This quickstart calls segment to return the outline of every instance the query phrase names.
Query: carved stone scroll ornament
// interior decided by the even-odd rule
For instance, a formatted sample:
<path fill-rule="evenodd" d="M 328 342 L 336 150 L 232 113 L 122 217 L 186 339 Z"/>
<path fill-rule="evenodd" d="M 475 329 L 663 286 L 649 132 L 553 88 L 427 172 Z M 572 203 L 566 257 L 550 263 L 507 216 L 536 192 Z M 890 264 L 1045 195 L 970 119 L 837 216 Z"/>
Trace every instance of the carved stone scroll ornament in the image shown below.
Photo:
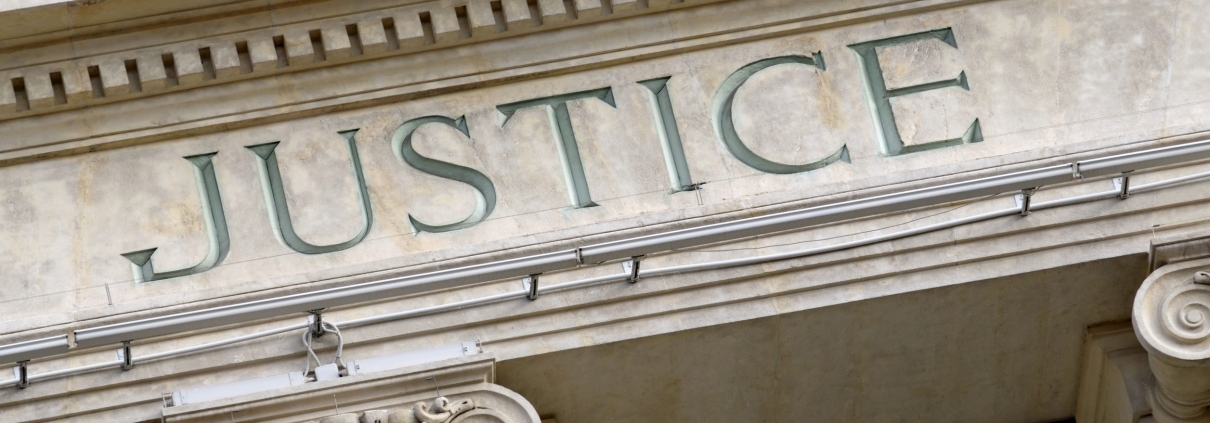
<path fill-rule="evenodd" d="M 431 404 L 427 405 L 423 402 L 417 402 L 414 406 L 410 413 L 412 420 L 402 420 L 400 421 L 411 423 L 444 423 L 449 422 L 461 415 L 475 408 L 473 400 L 469 399 L 465 399 L 455 402 L 450 402 L 446 397 L 437 397 Z M 402 415 L 407 415 L 407 411 L 395 413 Z"/>
<path fill-rule="evenodd" d="M 444 397 L 438 397 L 429 403 L 418 402 L 410 409 L 405 409 L 396 411 L 382 410 L 371 410 L 360 414 L 354 413 L 341 414 L 321 419 L 318 423 L 476 423 L 513 423 L 512 419 L 501 413 L 489 408 L 476 407 L 474 400 L 470 398 L 465 398 L 451 401 Z"/>
<path fill-rule="evenodd" d="M 1200 261 L 1176 264 L 1159 269 L 1144 282 L 1136 295 L 1133 310 L 1133 319 L 1136 335 L 1149 353 L 1149 362 L 1156 384 L 1150 396 L 1154 416 L 1157 422 L 1210 422 L 1210 324 L 1210 273 L 1200 269 L 1210 269 L 1210 262 Z"/>

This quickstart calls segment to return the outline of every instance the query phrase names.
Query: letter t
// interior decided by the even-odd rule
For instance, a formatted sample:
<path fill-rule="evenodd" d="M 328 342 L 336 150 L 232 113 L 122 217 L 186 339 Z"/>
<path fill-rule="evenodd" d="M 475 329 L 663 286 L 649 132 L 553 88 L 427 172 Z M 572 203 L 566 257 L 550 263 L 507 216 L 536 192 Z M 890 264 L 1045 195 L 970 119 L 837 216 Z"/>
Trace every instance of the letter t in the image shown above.
<path fill-rule="evenodd" d="M 588 98 L 596 98 L 615 108 L 616 106 L 611 87 L 603 88 L 517 102 L 496 106 L 501 115 L 501 125 L 502 129 L 517 110 L 534 107 L 544 107 L 550 120 L 553 133 L 560 156 L 568 192 L 573 208 L 581 208 L 597 206 L 592 200 L 567 106 L 567 102 Z"/>

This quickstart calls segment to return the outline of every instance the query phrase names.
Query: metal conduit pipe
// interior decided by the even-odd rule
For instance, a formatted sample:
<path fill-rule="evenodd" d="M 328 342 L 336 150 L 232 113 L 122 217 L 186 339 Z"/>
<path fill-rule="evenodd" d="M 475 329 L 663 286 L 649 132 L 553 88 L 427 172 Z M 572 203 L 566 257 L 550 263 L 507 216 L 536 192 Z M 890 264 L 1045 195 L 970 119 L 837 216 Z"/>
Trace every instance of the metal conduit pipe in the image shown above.
<path fill-rule="evenodd" d="M 873 237 L 821 247 L 740 259 L 727 260 L 643 270 L 638 273 L 645 277 L 734 267 L 802 257 L 878 243 L 995 218 L 1009 216 L 1019 213 L 1019 208 L 1008 208 Z M 336 323 L 341 327 L 355 327 L 419 316 L 511 299 L 527 297 L 528 291 L 520 290 L 501 294 L 393 313 Z M 308 327 L 306 322 L 205 344 L 131 358 L 135 363 L 199 351 Z M 1121 192 L 1112 190 L 1033 204 L 1031 209 L 1038 210 L 1118 197 Z M 626 273 L 618 273 L 541 287 L 537 290 L 543 293 L 599 283 L 625 281 L 630 275 Z M 1131 187 L 1130 193 L 1144 192 L 1203 179 L 1210 178 L 1210 172 L 1204 172 Z M 27 380 L 34 381 L 122 365 L 121 361 L 114 361 L 32 375 Z M 18 379 L 0 381 L 0 386 L 14 385 Z"/>
<path fill-rule="evenodd" d="M 1019 208 L 1007 208 L 888 234 L 814 248 L 753 257 L 641 270 L 639 274 L 645 277 L 736 267 L 802 257 L 853 248 L 907 237 L 981 221 L 1019 214 Z M 1120 191 L 1112 190 L 1032 204 L 1031 209 L 1038 210 L 1118 197 Z M 1210 172 L 1195 174 L 1137 186 L 1130 189 L 1130 193 L 1144 192 L 1201 179 L 1210 178 Z M 548 286 L 539 290 L 542 292 L 601 282 L 622 281 L 630 277 L 625 272 L 561 284 Z M 523 294 L 523 291 L 512 294 Z"/>
<path fill-rule="evenodd" d="M 641 270 L 639 274 L 645 277 L 736 267 L 802 257 L 853 248 L 921 234 L 986 220 L 1019 214 L 1020 209 L 1015 207 L 980 214 L 873 237 L 809 249 L 745 258 Z M 1119 197 L 1119 190 L 1112 190 L 1037 203 L 1030 206 L 1033 211 Z M 630 275 L 626 273 L 618 273 L 538 288 L 540 292 L 554 291 L 603 282 L 625 281 Z M 1145 192 L 1202 179 L 1210 178 L 1210 172 L 1199 173 L 1136 186 L 1130 189 L 1130 193 Z M 403 312 L 361 319 L 367 321 L 381 322 L 409 316 L 410 312 Z M 524 297 L 524 290 L 510 293 L 497 295 L 497 297 Z M 458 304 L 459 308 L 470 304 Z"/>
<path fill-rule="evenodd" d="M 265 337 L 294 330 L 308 328 L 308 323 L 301 323 L 242 336 L 184 348 L 156 353 L 143 356 L 135 356 L 131 358 L 133 363 L 139 363 L 166 357 L 190 353 L 258 338 Z"/>
<path fill-rule="evenodd" d="M 289 331 L 308 328 L 306 323 L 295 324 L 259 332 L 218 341 L 199 344 L 195 346 L 169 350 L 153 354 L 144 355 L 140 357 L 136 356 L 131 358 L 132 363 L 136 364 L 177 355 L 193 353 L 206 349 L 221 347 L 234 343 L 253 340 L 257 338 L 280 334 Z M 95 364 L 41 373 L 27 377 L 29 382 L 39 381 L 54 377 L 72 375 L 89 371 L 104 369 L 108 367 L 118 367 L 122 365 L 122 359 Z M 17 383 L 17 378 L 0 381 L 0 387 Z"/>
<path fill-rule="evenodd" d="M 981 221 L 1018 214 L 1021 210 L 1015 207 L 980 214 L 884 235 L 810 249 L 746 258 L 668 267 L 639 272 L 644 276 L 652 276 L 735 267 L 801 257 L 842 250 L 906 237 Z M 1032 204 L 1031 211 L 1117 197 L 1120 191 L 1114 190 Z M 1160 183 L 1142 185 L 1131 190 L 1132 193 L 1149 189 L 1155 189 Z M 1190 180 L 1210 177 L 1210 172 L 1198 174 L 1196 178 L 1178 178 L 1183 180 L 1171 184 L 1186 182 Z"/>
<path fill-rule="evenodd" d="M 1109 175 L 1206 158 L 1210 156 L 1210 141 L 1202 141 L 1074 163 L 938 186 L 741 220 L 599 244 L 583 248 L 583 260 L 589 264 L 665 251 L 743 238 L 770 233 L 920 207 L 1051 185 L 1085 177 Z"/>
<path fill-rule="evenodd" d="M 0 347 L 0 363 L 27 361 L 36 358 L 61 354 L 67 352 L 70 345 L 66 334 L 11 344 Z"/>
<path fill-rule="evenodd" d="M 76 331 L 76 344 L 82 348 L 181 332 L 390 297 L 400 296 L 494 280 L 512 278 L 575 267 L 583 262 L 600 262 L 653 252 L 734 239 L 933 204 L 1071 180 L 1071 166 L 1067 165 L 924 189 L 755 218 L 582 248 L 583 256 L 572 250 L 403 277 L 184 313 Z M 1210 142 L 1205 143 L 1206 156 L 1210 158 Z"/>
<path fill-rule="evenodd" d="M 336 323 L 337 326 L 342 328 L 349 327 L 355 327 L 429 314 L 446 311 L 459 309 L 465 307 L 484 304 L 508 299 L 525 297 L 528 292 L 523 290 L 467 300 L 393 313 L 369 317 Z"/>
<path fill-rule="evenodd" d="M 1073 165 L 1063 165 L 958 183 L 921 189 L 787 212 L 628 239 L 583 247 L 584 262 L 596 263 L 665 251 L 746 238 L 760 235 L 921 207 L 1071 181 Z"/>
<path fill-rule="evenodd" d="M 30 382 L 73 374 L 80 373 L 107 368 L 119 368 L 123 363 L 122 359 L 114 361 L 98 363 L 74 368 L 64 369 L 38 374 L 32 374 L 27 378 Z M 15 379 L 10 383 L 17 383 Z M 11 384 L 6 381 L 5 384 Z"/>
<path fill-rule="evenodd" d="M 575 267 L 579 263 L 574 249 L 496 262 L 394 278 L 360 284 L 231 305 L 75 331 L 77 347 L 84 348 L 150 337 L 280 316 L 293 313 L 407 295 L 524 275 L 542 273 Z"/>
<path fill-rule="evenodd" d="M 492 280 L 513 278 L 571 268 L 584 263 L 598 263 L 663 251 L 737 239 L 930 205 L 967 199 L 1070 181 L 1074 178 L 1120 173 L 1151 167 L 1210 158 L 1210 141 L 1197 142 L 950 184 L 688 229 L 587 246 L 583 248 L 382 280 L 378 281 L 152 318 L 75 331 L 77 346 L 83 348 L 224 325 L 318 309 L 460 286 Z M 0 347 L 0 362 L 17 362 L 61 353 L 66 344 L 65 336 L 34 341 L 39 349 L 17 344 Z"/>

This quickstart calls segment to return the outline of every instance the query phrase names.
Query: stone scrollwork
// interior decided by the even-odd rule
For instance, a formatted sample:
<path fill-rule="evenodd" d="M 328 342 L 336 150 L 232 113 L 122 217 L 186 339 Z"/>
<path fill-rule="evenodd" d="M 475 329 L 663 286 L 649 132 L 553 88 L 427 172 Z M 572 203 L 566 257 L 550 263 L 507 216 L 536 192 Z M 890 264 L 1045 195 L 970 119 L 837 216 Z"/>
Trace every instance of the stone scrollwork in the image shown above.
<path fill-rule="evenodd" d="M 1165 266 L 1152 274 L 1142 285 L 1136 295 L 1133 310 L 1133 325 L 1140 342 L 1149 353 L 1149 363 L 1156 382 L 1149 399 L 1157 422 L 1210 422 L 1210 357 L 1210 272 L 1200 269 L 1210 269 L 1210 263 L 1199 261 Z"/>
<path fill-rule="evenodd" d="M 470 411 L 475 408 L 474 401 L 470 399 L 465 399 L 451 403 L 446 397 L 438 397 L 428 405 L 423 402 L 417 402 L 412 409 L 411 412 L 415 422 L 420 423 L 442 423 L 449 422 L 466 412 Z"/>
<path fill-rule="evenodd" d="M 477 406 L 474 400 L 470 398 L 463 398 L 455 401 L 451 401 L 445 397 L 437 397 L 431 402 L 416 402 L 412 408 L 394 411 L 382 410 L 371 410 L 360 413 L 345 413 L 321 419 L 319 423 L 470 423 L 511 423 L 515 420 L 496 410 Z"/>
<path fill-rule="evenodd" d="M 1169 359 L 1205 363 L 1210 361 L 1210 272 L 1198 271 L 1192 277 L 1180 278 L 1159 278 L 1145 282 L 1135 300 L 1134 314 L 1137 333 L 1145 345 Z"/>
<path fill-rule="evenodd" d="M 1210 309 L 1210 275 L 1206 272 L 1199 272 L 1194 277 L 1195 283 L 1181 286 L 1170 291 L 1162 300 L 1160 308 L 1162 326 L 1167 334 L 1173 339 L 1184 344 L 1200 344 L 1210 338 Z M 1201 279 L 1207 280 L 1204 282 L 1197 282 Z"/>

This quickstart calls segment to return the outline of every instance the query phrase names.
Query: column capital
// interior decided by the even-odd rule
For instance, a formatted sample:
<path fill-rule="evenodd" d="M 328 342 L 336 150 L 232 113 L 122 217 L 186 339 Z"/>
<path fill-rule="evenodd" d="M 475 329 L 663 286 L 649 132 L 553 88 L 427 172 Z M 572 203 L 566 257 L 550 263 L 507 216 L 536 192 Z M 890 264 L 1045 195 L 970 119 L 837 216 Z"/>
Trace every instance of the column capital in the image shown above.
<path fill-rule="evenodd" d="M 1160 422 L 1210 422 L 1210 413 L 1207 409 L 1210 404 L 1210 258 L 1201 258 L 1164 265 L 1155 270 L 1142 284 L 1136 294 L 1132 312 L 1133 327 L 1140 343 L 1148 351 L 1150 367 L 1155 378 L 1156 386 L 1151 395 L 1152 405 L 1156 420 Z"/>
<path fill-rule="evenodd" d="M 1132 314 L 1136 334 L 1145 348 L 1152 354 L 1163 361 L 1182 367 L 1210 367 L 1210 259 L 1199 259 L 1166 265 L 1154 271 L 1142 284 L 1135 297 Z"/>

